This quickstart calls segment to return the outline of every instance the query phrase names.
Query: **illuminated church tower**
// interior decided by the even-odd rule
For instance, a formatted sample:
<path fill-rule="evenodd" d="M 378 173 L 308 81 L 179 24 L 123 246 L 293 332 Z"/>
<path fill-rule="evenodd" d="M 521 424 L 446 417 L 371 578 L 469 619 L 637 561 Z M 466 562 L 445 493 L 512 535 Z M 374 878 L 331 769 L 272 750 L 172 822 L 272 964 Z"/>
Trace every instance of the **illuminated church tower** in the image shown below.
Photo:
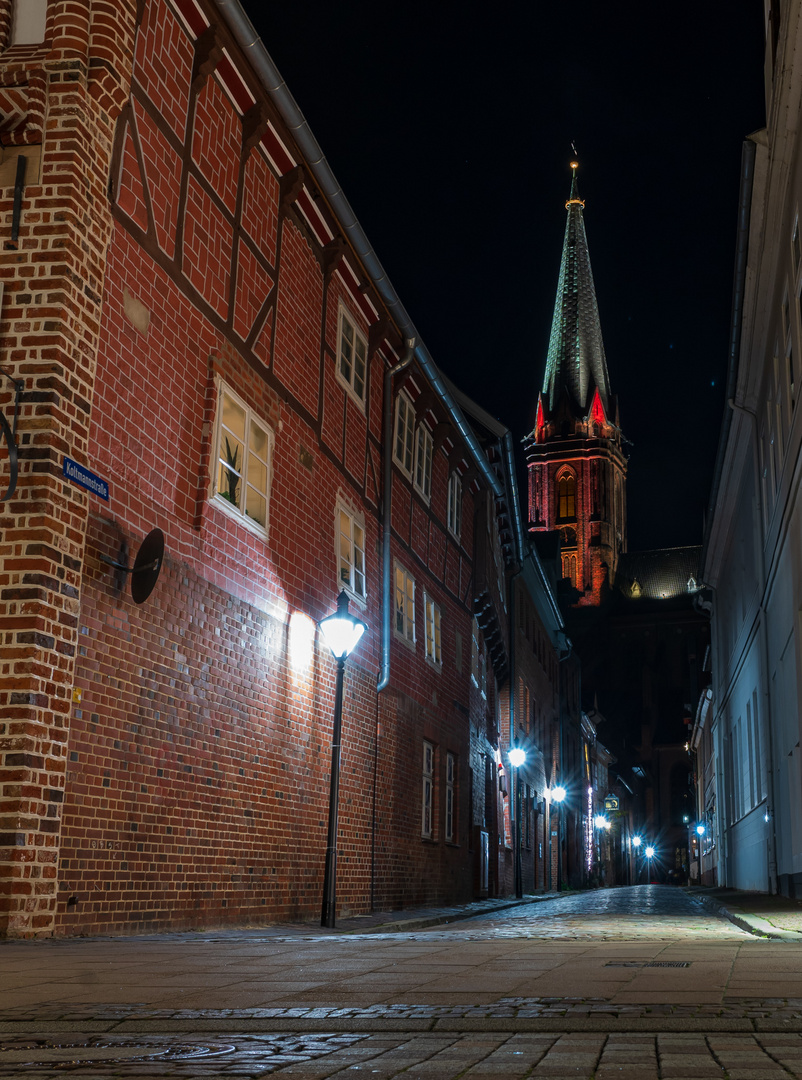
<path fill-rule="evenodd" d="M 611 394 L 583 217 L 584 202 L 578 196 L 576 161 L 571 163 L 572 179 L 560 273 L 543 386 L 538 399 L 535 427 L 525 441 L 529 481 L 529 527 L 531 532 L 559 531 L 563 576 L 575 588 L 574 603 L 583 606 L 599 605 L 605 584 L 613 584 L 620 554 L 626 550 L 626 459 L 623 452 L 617 401 Z"/>

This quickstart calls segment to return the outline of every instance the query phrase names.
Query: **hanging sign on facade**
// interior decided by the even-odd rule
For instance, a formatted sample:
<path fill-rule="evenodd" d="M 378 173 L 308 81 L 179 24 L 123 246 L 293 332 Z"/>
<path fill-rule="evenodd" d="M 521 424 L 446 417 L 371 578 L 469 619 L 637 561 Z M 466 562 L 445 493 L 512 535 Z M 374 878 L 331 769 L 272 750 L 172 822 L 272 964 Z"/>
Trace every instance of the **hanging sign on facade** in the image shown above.
<path fill-rule="evenodd" d="M 618 797 L 612 794 L 608 794 L 604 800 L 604 810 L 611 811 L 619 810 L 620 806 L 620 802 Z"/>
<path fill-rule="evenodd" d="M 65 478 L 98 496 L 104 500 L 109 502 L 109 483 L 65 455 L 63 459 L 63 474 Z"/>

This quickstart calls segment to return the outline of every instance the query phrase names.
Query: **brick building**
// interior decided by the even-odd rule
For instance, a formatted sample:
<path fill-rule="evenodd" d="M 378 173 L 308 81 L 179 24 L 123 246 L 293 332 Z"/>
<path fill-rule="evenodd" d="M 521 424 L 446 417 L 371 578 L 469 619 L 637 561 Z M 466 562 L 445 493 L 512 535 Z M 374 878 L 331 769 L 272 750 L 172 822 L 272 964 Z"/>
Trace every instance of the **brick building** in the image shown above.
<path fill-rule="evenodd" d="M 312 918 L 320 913 L 328 799 L 335 667 L 317 631 L 342 589 L 368 630 L 346 666 L 337 885 L 339 913 L 462 900 L 509 887 L 491 852 L 504 847 L 498 688 L 513 677 L 505 605 L 516 550 L 503 525 L 510 494 L 419 337 L 296 106 L 237 2 L 190 0 L 25 4 L 0 0 L 0 99 L 3 184 L 2 411 L 10 418 L 19 383 L 18 483 L 0 506 L 0 751 L 0 921 L 5 935 L 92 933 Z M 167 542 L 158 580 L 144 603 L 133 602 L 124 567 L 155 528 Z"/>

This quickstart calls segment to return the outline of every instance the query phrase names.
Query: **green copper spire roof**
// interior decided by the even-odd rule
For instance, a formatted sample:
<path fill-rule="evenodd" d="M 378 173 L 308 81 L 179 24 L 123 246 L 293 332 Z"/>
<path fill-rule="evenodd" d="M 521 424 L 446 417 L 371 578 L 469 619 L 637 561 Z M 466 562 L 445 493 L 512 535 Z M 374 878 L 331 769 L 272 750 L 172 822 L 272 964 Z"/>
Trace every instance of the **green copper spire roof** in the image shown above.
<path fill-rule="evenodd" d="M 547 397 L 549 410 L 553 412 L 565 386 L 584 413 L 590 408 L 592 388 L 598 387 L 605 410 L 609 411 L 610 397 L 609 380 L 601 332 L 598 309 L 583 218 L 583 201 L 579 198 L 576 175 L 578 164 L 572 161 L 572 181 L 570 197 L 566 205 L 568 213 L 560 272 L 542 394 Z"/>

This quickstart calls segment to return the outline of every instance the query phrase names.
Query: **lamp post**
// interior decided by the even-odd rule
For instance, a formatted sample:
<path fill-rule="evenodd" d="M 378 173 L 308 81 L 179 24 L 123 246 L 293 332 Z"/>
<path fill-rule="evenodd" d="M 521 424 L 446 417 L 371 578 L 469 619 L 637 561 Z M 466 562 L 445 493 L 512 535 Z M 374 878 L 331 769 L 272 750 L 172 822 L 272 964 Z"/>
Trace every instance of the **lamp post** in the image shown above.
<path fill-rule="evenodd" d="M 635 855 L 633 860 L 634 864 L 634 876 L 636 884 L 639 879 L 640 869 L 637 858 L 638 852 L 642 842 L 640 835 L 634 835 L 631 840 L 631 844 L 635 851 Z"/>
<path fill-rule="evenodd" d="M 521 853 L 521 823 L 520 819 L 521 811 L 520 786 L 519 769 L 526 761 L 526 752 L 521 747 L 511 747 L 508 754 L 510 764 L 513 768 L 514 792 L 515 830 L 514 836 L 515 848 L 514 868 L 515 890 L 516 899 L 523 897 Z"/>
<path fill-rule="evenodd" d="M 557 803 L 557 891 L 561 893 L 562 885 L 562 864 L 561 841 L 561 828 L 562 804 L 566 797 L 566 789 L 560 785 L 556 785 L 551 791 L 551 800 Z"/>
<path fill-rule="evenodd" d="M 329 647 L 337 662 L 334 711 L 327 848 L 326 852 L 322 907 L 321 926 L 331 928 L 335 926 L 336 869 L 342 714 L 345 662 L 357 644 L 366 628 L 366 624 L 348 612 L 348 595 L 342 590 L 337 601 L 337 612 L 320 621 L 319 626 Z"/>

